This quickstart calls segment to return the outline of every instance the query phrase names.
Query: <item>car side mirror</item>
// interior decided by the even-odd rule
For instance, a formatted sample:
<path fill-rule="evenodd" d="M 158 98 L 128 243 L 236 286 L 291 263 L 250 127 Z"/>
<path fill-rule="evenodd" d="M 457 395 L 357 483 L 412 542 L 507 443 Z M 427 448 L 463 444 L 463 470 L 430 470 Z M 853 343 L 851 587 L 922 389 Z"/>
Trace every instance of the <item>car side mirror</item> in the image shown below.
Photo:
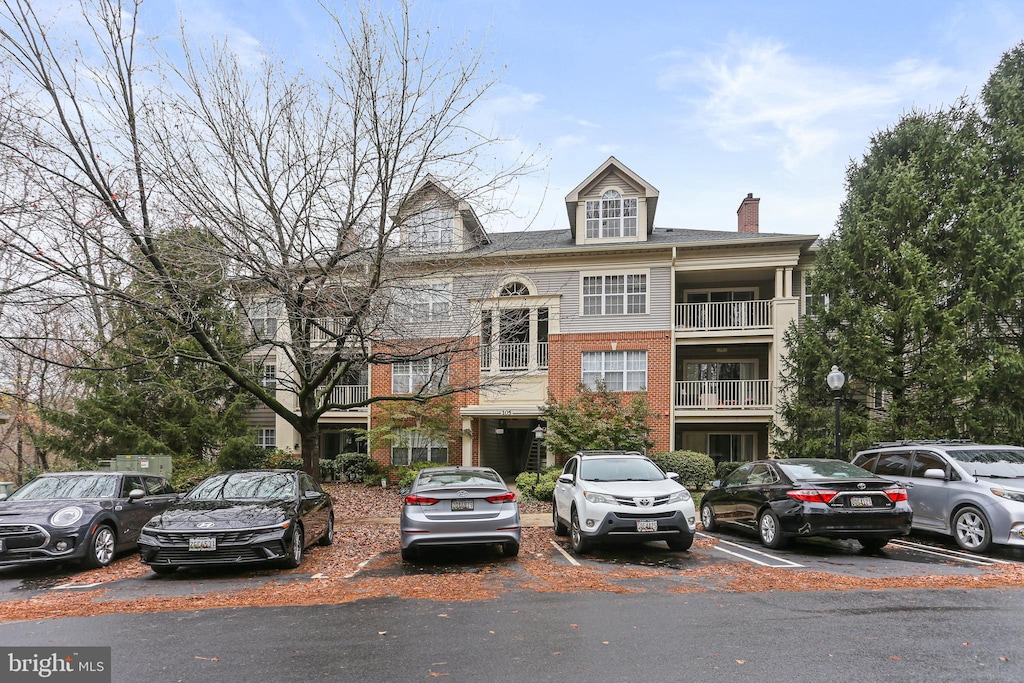
<path fill-rule="evenodd" d="M 8 494 L 4 493 L 0 493 L 0 501 L 6 500 L 8 496 Z"/>
<path fill-rule="evenodd" d="M 714 488 L 717 488 L 721 487 L 722 482 L 720 479 L 716 479 L 711 482 L 711 486 Z"/>
<path fill-rule="evenodd" d="M 666 472 L 666 477 L 673 480 L 678 481 L 679 479 L 679 474 L 675 472 Z"/>
<path fill-rule="evenodd" d="M 140 489 L 133 489 L 129 492 L 128 497 L 130 501 L 135 501 L 144 498 L 146 494 L 144 490 Z"/>
<path fill-rule="evenodd" d="M 567 473 L 559 476 L 558 478 L 558 482 L 569 484 L 574 483 L 574 479 L 573 475 Z"/>
<path fill-rule="evenodd" d="M 310 490 L 303 493 L 303 499 L 309 500 L 318 499 L 321 495 L 315 491 Z"/>
<path fill-rule="evenodd" d="M 947 479 L 945 471 L 942 469 L 936 468 L 932 468 L 926 470 L 923 475 L 924 478 L 943 480 Z"/>

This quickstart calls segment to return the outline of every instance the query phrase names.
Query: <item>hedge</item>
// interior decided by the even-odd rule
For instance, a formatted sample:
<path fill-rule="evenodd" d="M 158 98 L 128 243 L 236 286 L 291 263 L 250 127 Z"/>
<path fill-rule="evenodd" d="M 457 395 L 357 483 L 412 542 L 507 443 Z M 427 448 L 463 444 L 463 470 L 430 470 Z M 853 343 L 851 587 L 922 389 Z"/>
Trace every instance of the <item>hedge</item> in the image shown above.
<path fill-rule="evenodd" d="M 650 459 L 667 472 L 674 472 L 678 474 L 680 482 L 689 488 L 703 490 L 715 477 L 715 469 L 714 462 L 710 456 L 699 452 L 682 450 L 662 453 L 656 453 L 649 455 Z"/>

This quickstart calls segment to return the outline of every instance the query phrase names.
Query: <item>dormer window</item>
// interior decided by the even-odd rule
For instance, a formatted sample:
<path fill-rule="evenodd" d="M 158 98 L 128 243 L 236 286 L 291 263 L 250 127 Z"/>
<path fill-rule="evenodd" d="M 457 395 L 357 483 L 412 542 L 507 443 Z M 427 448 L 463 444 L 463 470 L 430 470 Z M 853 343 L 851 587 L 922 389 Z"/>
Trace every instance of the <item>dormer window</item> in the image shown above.
<path fill-rule="evenodd" d="M 410 217 L 407 222 L 408 238 L 411 246 L 420 248 L 451 247 L 453 243 L 454 229 L 454 214 L 452 210 L 446 210 L 438 208 L 431 208 Z"/>
<path fill-rule="evenodd" d="M 637 236 L 637 198 L 623 198 L 618 191 L 609 189 L 603 194 L 600 200 L 587 200 L 586 205 L 586 238 L 602 238 L 633 237 Z"/>

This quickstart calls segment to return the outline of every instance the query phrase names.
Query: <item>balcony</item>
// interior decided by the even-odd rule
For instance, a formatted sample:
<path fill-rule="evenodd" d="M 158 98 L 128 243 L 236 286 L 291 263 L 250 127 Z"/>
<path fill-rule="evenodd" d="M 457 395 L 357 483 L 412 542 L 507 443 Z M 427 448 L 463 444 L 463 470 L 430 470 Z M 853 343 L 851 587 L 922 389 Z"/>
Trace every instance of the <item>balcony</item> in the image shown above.
<path fill-rule="evenodd" d="M 369 393 L 369 385 L 339 385 L 333 388 L 331 395 L 331 403 L 336 404 L 349 405 L 367 400 Z M 365 412 L 369 410 L 369 406 L 359 406 L 346 409 L 347 411 L 356 412 Z"/>
<path fill-rule="evenodd" d="M 755 301 L 711 302 L 676 304 L 675 317 L 675 327 L 678 331 L 701 332 L 732 330 L 770 330 L 772 326 L 772 300 L 757 300 Z"/>
<path fill-rule="evenodd" d="M 696 381 L 675 381 L 675 397 L 674 404 L 677 409 L 694 410 L 771 410 L 771 380 L 700 380 Z"/>
<path fill-rule="evenodd" d="M 532 369 L 546 370 L 548 366 L 548 342 L 540 342 L 533 344 L 529 342 L 517 342 L 513 343 L 502 343 L 490 346 L 481 346 L 480 351 L 480 357 L 481 371 L 488 372 L 492 371 L 505 372 L 526 371 Z M 496 368 L 493 364 L 497 359 Z"/>

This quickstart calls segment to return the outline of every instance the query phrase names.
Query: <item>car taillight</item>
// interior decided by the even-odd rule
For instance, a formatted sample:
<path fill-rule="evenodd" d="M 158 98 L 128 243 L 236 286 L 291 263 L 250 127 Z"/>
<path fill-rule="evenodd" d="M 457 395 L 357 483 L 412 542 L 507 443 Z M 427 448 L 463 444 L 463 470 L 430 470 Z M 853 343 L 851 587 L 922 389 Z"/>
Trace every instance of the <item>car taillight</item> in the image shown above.
<path fill-rule="evenodd" d="M 425 506 L 435 505 L 438 501 L 437 499 L 412 494 L 405 497 L 404 501 L 406 505 Z"/>
<path fill-rule="evenodd" d="M 817 489 L 795 489 L 786 492 L 788 496 L 795 499 L 806 502 L 824 503 L 828 505 L 839 492 L 837 490 Z"/>
<path fill-rule="evenodd" d="M 897 487 L 884 490 L 886 494 L 890 499 L 894 503 L 908 500 L 906 489 L 902 487 Z"/>
<path fill-rule="evenodd" d="M 509 491 L 502 494 L 488 497 L 487 496 L 486 500 L 491 503 L 502 503 L 515 501 L 516 497 L 515 492 Z"/>

